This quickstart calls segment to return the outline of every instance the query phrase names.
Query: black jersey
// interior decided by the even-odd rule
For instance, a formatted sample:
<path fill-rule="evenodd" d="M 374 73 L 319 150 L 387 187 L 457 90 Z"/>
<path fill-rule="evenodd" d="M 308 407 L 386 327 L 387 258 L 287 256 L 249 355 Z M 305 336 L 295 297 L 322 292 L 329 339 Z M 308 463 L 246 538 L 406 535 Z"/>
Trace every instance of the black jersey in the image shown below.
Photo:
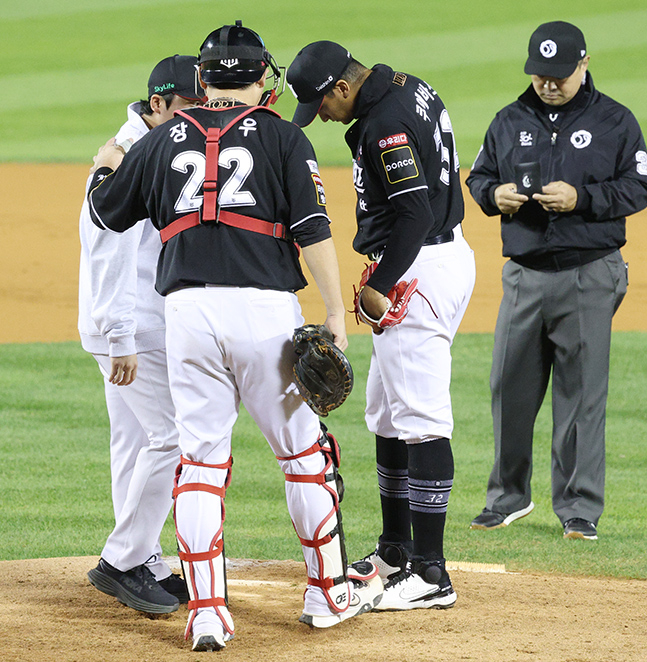
<path fill-rule="evenodd" d="M 437 93 L 423 80 L 407 74 L 396 72 L 384 65 L 376 65 L 360 89 L 354 113 L 357 120 L 346 133 L 346 140 L 353 154 L 353 177 L 358 200 L 356 209 L 358 229 L 353 245 L 356 251 L 366 255 L 384 251 L 384 257 L 368 284 L 385 294 L 413 262 L 427 239 L 451 230 L 463 220 L 464 206 L 459 173 L 459 163 L 450 118 Z"/>
<path fill-rule="evenodd" d="M 304 247 L 331 237 L 325 206 L 325 195 L 313 149 L 302 130 L 264 108 L 253 112 L 232 126 L 221 138 L 218 159 L 218 208 L 264 221 L 283 224 L 289 231 L 287 240 L 215 222 L 201 224 L 174 235 L 162 248 L 158 265 L 156 289 L 162 294 L 181 288 L 209 284 L 295 291 L 306 285 L 293 240 Z M 241 104 L 223 109 L 195 108 L 183 111 L 172 120 L 154 129 L 132 147 L 117 170 L 91 191 L 89 198 L 93 220 L 98 226 L 119 232 L 124 231 L 147 216 L 159 230 L 202 207 L 206 159 L 205 136 L 196 125 L 222 128 L 248 108 Z"/>

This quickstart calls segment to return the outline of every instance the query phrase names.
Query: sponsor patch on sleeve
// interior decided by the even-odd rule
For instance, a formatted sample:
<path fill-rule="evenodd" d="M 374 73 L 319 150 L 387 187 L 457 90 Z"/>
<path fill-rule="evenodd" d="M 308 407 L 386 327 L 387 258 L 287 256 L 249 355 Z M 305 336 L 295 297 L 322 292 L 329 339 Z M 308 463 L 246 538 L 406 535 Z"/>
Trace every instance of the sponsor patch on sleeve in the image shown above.
<path fill-rule="evenodd" d="M 325 206 L 326 200 L 324 188 L 323 183 L 320 176 L 316 173 L 312 173 L 311 177 L 315 186 L 316 193 L 317 197 L 317 201 L 320 206 Z"/>
<path fill-rule="evenodd" d="M 319 174 L 319 170 L 317 161 L 308 159 L 306 162 L 310 170 L 310 172 L 314 173 Z"/>
<path fill-rule="evenodd" d="M 386 151 L 381 154 L 381 158 L 389 184 L 395 184 L 408 179 L 412 179 L 418 176 L 419 172 L 410 146 L 404 146 L 391 149 Z"/>
<path fill-rule="evenodd" d="M 396 146 L 408 144 L 408 139 L 406 133 L 401 133 L 393 135 L 381 139 L 378 141 L 378 145 L 381 150 Z"/>

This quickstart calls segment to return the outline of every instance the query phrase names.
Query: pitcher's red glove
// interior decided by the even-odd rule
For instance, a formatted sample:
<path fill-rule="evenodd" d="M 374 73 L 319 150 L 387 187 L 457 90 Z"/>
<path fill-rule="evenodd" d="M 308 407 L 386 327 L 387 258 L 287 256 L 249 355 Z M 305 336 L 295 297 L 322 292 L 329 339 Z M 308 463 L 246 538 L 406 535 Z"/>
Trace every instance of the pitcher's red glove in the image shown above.
<path fill-rule="evenodd" d="M 373 318 L 367 314 L 362 305 L 361 294 L 367 282 L 377 267 L 378 263 L 374 262 L 364 268 L 358 288 L 354 288 L 354 310 L 357 323 L 362 322 L 371 326 L 376 334 L 380 334 L 386 329 L 399 324 L 407 316 L 410 299 L 417 290 L 418 279 L 415 278 L 409 282 L 405 281 L 398 282 L 386 295 L 392 304 L 379 319 Z"/>

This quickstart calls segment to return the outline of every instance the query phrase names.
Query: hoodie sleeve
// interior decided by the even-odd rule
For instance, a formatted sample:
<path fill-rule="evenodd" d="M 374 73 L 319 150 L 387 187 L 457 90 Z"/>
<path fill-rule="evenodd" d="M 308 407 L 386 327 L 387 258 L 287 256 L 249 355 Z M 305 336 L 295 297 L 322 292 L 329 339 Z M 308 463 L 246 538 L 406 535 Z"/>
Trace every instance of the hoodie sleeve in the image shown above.
<path fill-rule="evenodd" d="M 501 212 L 494 202 L 494 190 L 503 183 L 500 178 L 499 166 L 497 161 L 496 148 L 496 136 L 495 120 L 490 126 L 486 134 L 483 144 L 478 153 L 466 182 L 472 196 L 484 213 L 488 216 L 500 216 Z"/>
<path fill-rule="evenodd" d="M 91 294 L 91 305 L 90 316 L 103 336 L 107 338 L 109 345 L 109 355 L 116 357 L 136 354 L 135 335 L 137 328 L 135 312 L 137 300 L 137 257 L 142 235 L 144 224 L 139 223 L 122 234 L 103 231 L 93 225 L 87 199 L 82 206 L 80 222 L 85 228 L 88 269 L 85 274 L 89 281 L 89 290 Z"/>

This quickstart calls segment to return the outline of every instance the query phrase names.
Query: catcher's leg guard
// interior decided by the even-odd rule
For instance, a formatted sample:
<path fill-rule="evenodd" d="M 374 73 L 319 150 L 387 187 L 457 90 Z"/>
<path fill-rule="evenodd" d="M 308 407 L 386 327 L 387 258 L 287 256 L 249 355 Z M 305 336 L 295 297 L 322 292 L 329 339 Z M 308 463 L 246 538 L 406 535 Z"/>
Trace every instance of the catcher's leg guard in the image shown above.
<path fill-rule="evenodd" d="M 329 609 L 334 613 L 341 613 L 348 609 L 351 596 L 351 588 L 348 581 L 347 562 L 339 501 L 343 498 L 343 482 L 337 470 L 339 463 L 339 445 L 322 424 L 322 434 L 312 447 L 297 455 L 277 458 L 285 474 L 288 506 L 295 529 L 302 544 L 308 577 L 308 585 L 322 589 Z"/>
<path fill-rule="evenodd" d="M 234 635 L 234 624 L 227 607 L 226 574 L 223 535 L 223 525 L 225 517 L 224 497 L 231 478 L 232 458 L 222 464 L 213 465 L 190 461 L 183 456 L 176 472 L 176 484 L 173 494 L 175 501 L 174 512 L 179 554 L 189 593 L 189 617 L 185 633 L 185 639 L 192 632 L 209 632 L 220 620 L 226 641 Z"/>

